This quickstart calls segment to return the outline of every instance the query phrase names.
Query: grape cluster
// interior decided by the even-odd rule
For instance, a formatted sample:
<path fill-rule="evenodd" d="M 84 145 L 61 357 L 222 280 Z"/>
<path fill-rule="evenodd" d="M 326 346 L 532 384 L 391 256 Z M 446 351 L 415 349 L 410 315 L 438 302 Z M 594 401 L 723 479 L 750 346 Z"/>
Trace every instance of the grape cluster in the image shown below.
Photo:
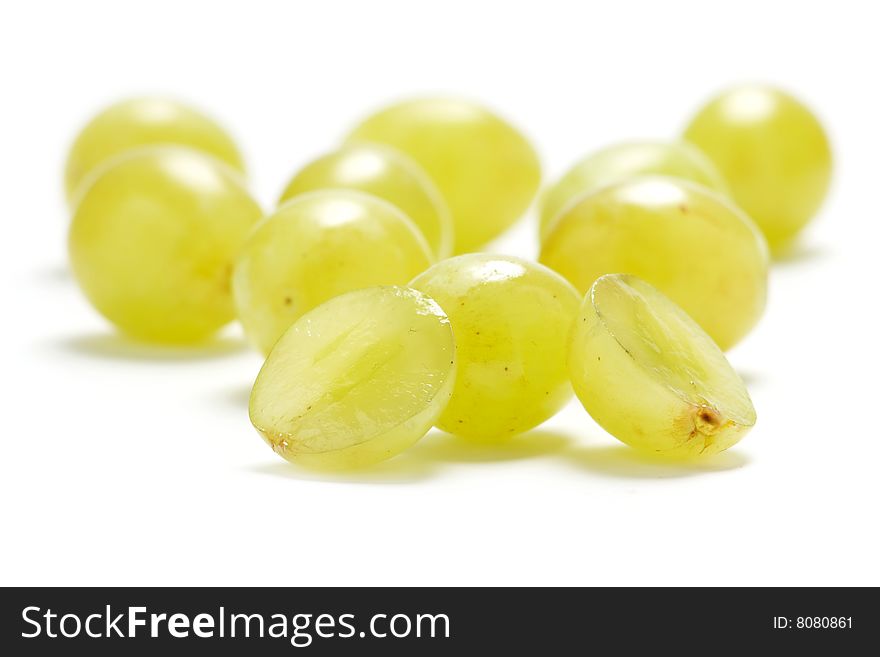
<path fill-rule="evenodd" d="M 680 140 L 631 142 L 609 146 L 580 160 L 539 196 L 539 261 L 476 252 L 520 218 L 539 194 L 540 166 L 534 149 L 522 133 L 485 107 L 452 98 L 401 101 L 370 116 L 354 128 L 339 148 L 305 165 L 289 180 L 274 210 L 265 214 L 248 191 L 242 159 L 232 139 L 214 121 L 193 109 L 165 99 L 133 99 L 99 113 L 80 133 L 69 152 L 65 183 L 72 214 L 68 246 L 75 279 L 95 308 L 124 333 L 144 341 L 186 344 L 203 340 L 237 317 L 251 343 L 268 355 L 250 394 L 250 420 L 274 451 L 288 460 L 319 468 L 358 467 L 389 458 L 417 442 L 433 426 L 471 441 L 501 441 L 535 427 L 556 413 L 574 392 L 593 418 L 614 437 L 636 448 L 677 457 L 709 456 L 735 444 L 755 423 L 755 412 L 745 386 L 723 354 L 752 330 L 765 308 L 770 257 L 788 246 L 819 208 L 830 183 L 831 155 L 826 135 L 814 115 L 792 96 L 773 87 L 752 85 L 730 89 L 710 101 L 694 116 Z"/>

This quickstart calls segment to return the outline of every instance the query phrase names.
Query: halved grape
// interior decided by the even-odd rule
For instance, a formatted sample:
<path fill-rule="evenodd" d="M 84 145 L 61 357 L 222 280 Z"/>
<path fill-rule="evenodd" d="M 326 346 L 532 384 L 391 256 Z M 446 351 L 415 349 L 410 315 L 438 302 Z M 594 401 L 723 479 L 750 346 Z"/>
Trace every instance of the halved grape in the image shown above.
<path fill-rule="evenodd" d="M 639 175 L 656 174 L 685 179 L 724 193 L 727 189 L 722 177 L 710 160 L 695 147 L 685 142 L 639 141 L 612 145 L 589 155 L 576 163 L 554 184 L 547 188 L 542 197 L 540 220 L 540 235 L 542 239 L 550 232 L 552 223 L 567 204 L 577 197 L 628 177 Z"/>
<path fill-rule="evenodd" d="M 517 258 L 484 254 L 469 254 L 448 259 L 435 265 L 409 283 L 434 298 L 449 316 L 456 337 L 459 371 L 452 398 L 437 426 L 453 434 L 484 441 L 502 440 L 536 426 L 554 414 L 570 397 L 571 391 L 565 366 L 566 339 L 581 296 L 560 276 L 541 265 Z"/>
<path fill-rule="evenodd" d="M 204 339 L 235 317 L 229 281 L 233 260 L 254 224 L 261 218 L 262 211 L 243 186 L 239 175 L 219 160 L 185 148 L 156 147 L 131 151 L 119 157 L 89 184 L 79 202 L 69 230 L 69 252 L 74 275 L 87 297 L 104 316 L 129 335 L 146 341 L 186 343 Z"/>
<path fill-rule="evenodd" d="M 81 131 L 72 145 L 67 159 L 65 176 L 67 199 L 72 202 L 81 183 L 96 167 L 116 155 L 137 147 L 161 145 L 176 145 L 189 147 L 216 157 L 241 172 L 245 171 L 241 156 L 232 139 L 218 124 L 198 111 L 173 100 L 162 98 L 136 98 L 117 103 L 105 109 L 91 120 Z"/>
<path fill-rule="evenodd" d="M 571 332 L 568 360 L 568 368 L 576 394 L 590 415 L 613 436 L 634 447 L 673 456 L 707 456 L 728 448 L 740 440 L 755 423 L 756 415 L 745 386 L 712 339 L 679 307 L 656 289 L 634 276 L 614 274 L 598 278 L 585 298 Z"/>
<path fill-rule="evenodd" d="M 454 225 L 454 253 L 462 253 L 476 249 L 501 233 L 523 214 L 533 199 L 540 181 L 540 164 L 532 146 L 519 131 L 485 108 L 464 100 L 436 98 L 408 100 L 388 107 L 367 118 L 350 134 L 349 141 L 379 142 L 395 147 L 415 160 L 434 181 L 450 208 Z"/>
<path fill-rule="evenodd" d="M 285 203 L 260 223 L 248 239 L 236 262 L 232 285 L 239 317 L 249 338 L 262 351 L 267 352 L 284 331 L 304 313 L 336 295 L 356 289 L 378 285 L 404 284 L 431 264 L 433 256 L 423 235 L 397 207 L 372 195 L 350 190 L 322 190 L 301 195 Z"/>
<path fill-rule="evenodd" d="M 813 217 L 823 202 L 830 184 L 832 165 L 831 149 L 823 127 L 810 110 L 794 97 L 778 89 L 762 85 L 743 85 L 723 92 L 707 103 L 697 114 L 685 130 L 685 138 L 701 149 L 717 166 L 727 181 L 734 199 L 758 225 L 774 250 L 784 247 Z"/>
<path fill-rule="evenodd" d="M 344 468 L 366 465 L 392 457 L 418 441 L 431 427 L 449 400 L 455 377 L 455 348 L 450 321 L 434 300 L 415 290 L 398 287 L 372 287 L 337 296 L 304 315 L 287 330 L 271 351 L 256 380 L 250 399 L 250 421 L 276 453 L 288 460 L 313 467 Z"/>
<path fill-rule="evenodd" d="M 619 272 L 637 275 L 658 288 L 680 305 L 726 350 L 747 334 L 760 317 L 765 307 L 768 270 L 767 245 L 754 223 L 727 199 L 701 186 L 679 179 L 655 176 L 628 179 L 579 198 L 562 212 L 542 245 L 540 261 L 564 275 L 584 293 L 600 275 Z"/>
<path fill-rule="evenodd" d="M 288 184 L 281 196 L 280 203 L 305 192 L 331 188 L 355 189 L 372 194 L 389 202 L 401 209 L 421 230 L 437 258 L 447 257 L 451 253 L 453 233 L 451 216 L 444 200 L 427 174 L 410 158 L 392 148 L 376 144 L 358 144 L 347 146 L 313 161 L 300 170 Z"/>

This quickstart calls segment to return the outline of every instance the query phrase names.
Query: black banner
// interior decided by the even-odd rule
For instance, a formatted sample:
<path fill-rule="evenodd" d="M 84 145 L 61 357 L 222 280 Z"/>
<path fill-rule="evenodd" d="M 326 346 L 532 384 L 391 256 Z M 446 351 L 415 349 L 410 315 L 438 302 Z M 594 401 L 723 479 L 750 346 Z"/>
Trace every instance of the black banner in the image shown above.
<path fill-rule="evenodd" d="M 164 655 L 223 654 L 317 654 L 447 655 L 476 649 L 508 650 L 515 654 L 627 653 L 646 649 L 705 654 L 716 649 L 769 650 L 806 648 L 844 655 L 876 653 L 878 610 L 875 589 L 453 589 L 251 588 L 229 589 L 20 588 L 2 590 L 2 647 L 5 655 L 62 655 L 73 649 L 91 655 L 124 655 L 159 650 Z"/>

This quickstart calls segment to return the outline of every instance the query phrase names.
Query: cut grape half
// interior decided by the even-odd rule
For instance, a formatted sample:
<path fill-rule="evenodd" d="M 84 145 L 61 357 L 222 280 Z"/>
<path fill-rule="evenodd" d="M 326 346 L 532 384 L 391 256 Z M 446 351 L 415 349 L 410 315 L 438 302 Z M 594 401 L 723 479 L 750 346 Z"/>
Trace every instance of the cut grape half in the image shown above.
<path fill-rule="evenodd" d="M 634 447 L 677 457 L 706 456 L 725 450 L 740 440 L 755 424 L 756 414 L 744 384 L 713 340 L 677 305 L 648 283 L 631 275 L 611 274 L 598 278 L 584 300 L 570 337 L 568 368 L 576 394 L 592 417 L 613 436 Z"/>
<path fill-rule="evenodd" d="M 450 321 L 434 300 L 417 290 L 389 286 L 363 289 L 337 296 L 302 316 L 282 336 L 271 351 L 256 380 L 250 399 L 250 420 L 275 452 L 287 460 L 311 467 L 341 469 L 368 465 L 394 456 L 419 440 L 433 425 L 450 398 L 455 376 L 455 348 Z"/>

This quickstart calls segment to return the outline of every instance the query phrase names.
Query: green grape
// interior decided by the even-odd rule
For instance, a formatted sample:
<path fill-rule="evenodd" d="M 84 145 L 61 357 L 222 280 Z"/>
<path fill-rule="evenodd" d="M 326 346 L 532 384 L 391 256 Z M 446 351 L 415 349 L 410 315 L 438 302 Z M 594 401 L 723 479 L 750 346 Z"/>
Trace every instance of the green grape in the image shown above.
<path fill-rule="evenodd" d="M 137 98 L 124 101 L 108 107 L 92 119 L 81 131 L 71 147 L 66 164 L 65 181 L 68 201 L 72 204 L 80 184 L 96 167 L 114 156 L 133 148 L 158 145 L 175 145 L 186 146 L 214 156 L 241 172 L 245 170 L 241 156 L 235 144 L 222 128 L 209 118 L 195 110 L 172 100 L 161 98 Z"/>
<path fill-rule="evenodd" d="M 731 89 L 715 97 L 700 110 L 686 129 L 684 137 L 700 148 L 717 166 L 726 179 L 734 199 L 756 222 L 775 251 L 785 246 L 813 217 L 823 202 L 830 184 L 832 167 L 832 156 L 828 140 L 822 126 L 814 115 L 796 99 L 780 90 L 765 86 L 747 85 Z"/>
<path fill-rule="evenodd" d="M 345 188 L 359 190 L 381 198 L 397 206 L 420 228 L 437 258 L 447 257 L 451 253 L 453 232 L 451 217 L 442 197 L 428 176 L 408 157 L 390 148 L 376 144 L 349 145 L 313 161 L 297 173 L 284 190 L 279 203 L 305 192 L 329 188 Z"/>
<path fill-rule="evenodd" d="M 434 181 L 450 208 L 454 225 L 454 253 L 473 251 L 500 234 L 523 214 L 533 199 L 540 181 L 540 166 L 536 153 L 524 136 L 513 127 L 483 107 L 463 100 L 447 99 L 419 99 L 399 103 L 370 116 L 353 131 L 348 140 L 385 143 L 402 151 L 414 159 Z"/>
<path fill-rule="evenodd" d="M 367 465 L 394 456 L 420 439 L 431 427 L 448 402 L 455 377 L 455 347 L 450 322 L 438 305 L 427 295 L 402 287 L 373 287 L 335 297 L 302 316 L 278 340 L 257 377 L 250 399 L 250 421 L 276 453 L 288 460 L 311 467 L 326 468 L 347 468 Z"/>
<path fill-rule="evenodd" d="M 562 212 L 542 246 L 539 261 L 566 276 L 581 292 L 586 292 L 597 278 L 604 274 L 622 272 L 639 276 L 657 287 L 685 309 L 716 341 L 723 350 L 729 348 L 747 334 L 761 316 L 765 305 L 768 271 L 768 256 L 765 241 L 751 220 L 728 200 L 704 187 L 678 179 L 656 176 L 630 178 L 603 188 L 576 201 Z"/>
<path fill-rule="evenodd" d="M 634 447 L 676 457 L 707 456 L 729 448 L 743 437 L 755 423 L 756 415 L 745 386 L 712 339 L 677 305 L 653 287 L 635 276 L 610 274 L 596 280 L 583 302 L 570 336 L 568 367 L 575 392 L 590 415 L 613 436 Z"/>
<path fill-rule="evenodd" d="M 128 335 L 147 341 L 177 343 L 193 342 L 206 338 L 235 317 L 229 281 L 233 260 L 253 225 L 260 219 L 262 211 L 243 186 L 239 175 L 220 161 L 188 149 L 169 147 L 155 147 L 130 151 L 102 171 L 83 192 L 69 230 L 69 251 L 74 275 L 91 303 L 108 319 Z"/>
<path fill-rule="evenodd" d="M 578 292 L 560 276 L 540 265 L 517 258 L 470 253 L 437 263 L 409 284 L 434 298 L 449 316 L 456 339 L 458 373 L 451 401 L 436 424 L 440 429 L 465 437 L 483 441 L 501 440 L 536 426 L 553 415 L 570 398 L 571 390 L 565 366 L 566 338 L 580 301 Z"/>
<path fill-rule="evenodd" d="M 720 174 L 710 160 L 694 146 L 684 142 L 641 141 L 616 144 L 591 154 L 579 161 L 556 182 L 545 191 L 542 197 L 540 220 L 540 234 L 542 239 L 549 233 L 552 222 L 570 201 L 586 193 L 635 175 L 656 174 L 686 179 L 724 193 L 728 191 Z"/>
<path fill-rule="evenodd" d="M 295 320 L 324 301 L 348 291 L 371 286 L 403 284 L 428 267 L 434 261 L 430 249 L 421 232 L 398 208 L 383 200 L 365 193 L 349 190 L 321 190 L 298 196 L 283 204 L 254 230 L 236 261 L 232 285 L 239 317 L 250 340 L 265 353 Z"/>

